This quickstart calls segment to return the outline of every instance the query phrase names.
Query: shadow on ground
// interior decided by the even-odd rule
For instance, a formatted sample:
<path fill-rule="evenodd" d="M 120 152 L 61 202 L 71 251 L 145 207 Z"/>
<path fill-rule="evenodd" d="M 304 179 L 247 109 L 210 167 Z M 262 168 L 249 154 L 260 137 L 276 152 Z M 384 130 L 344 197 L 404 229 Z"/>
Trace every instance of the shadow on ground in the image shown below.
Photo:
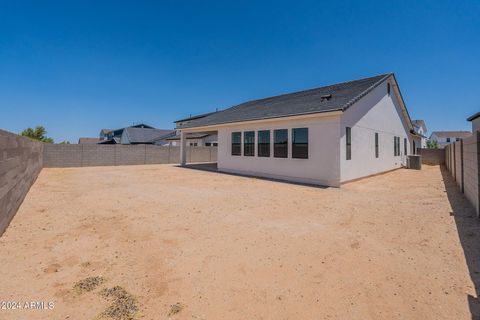
<path fill-rule="evenodd" d="M 474 285 L 477 297 L 480 295 L 480 220 L 476 216 L 475 210 L 462 193 L 461 190 L 445 167 L 442 166 L 441 171 L 448 199 L 452 208 L 453 212 L 450 213 L 454 218 L 457 228 L 460 241 L 463 248 L 471 279 Z M 480 320 L 480 299 L 472 296 L 468 294 L 468 302 L 472 320 Z"/>
<path fill-rule="evenodd" d="M 191 163 L 193 164 L 188 164 L 184 166 L 179 165 L 176 167 L 187 169 L 215 172 L 219 174 L 229 175 L 233 176 L 246 177 L 275 182 L 291 184 L 296 185 L 305 186 L 323 189 L 331 188 L 328 186 L 324 186 L 313 184 L 297 182 L 290 181 L 279 179 L 270 178 L 251 175 L 232 173 L 228 172 L 218 171 L 217 163 Z"/>

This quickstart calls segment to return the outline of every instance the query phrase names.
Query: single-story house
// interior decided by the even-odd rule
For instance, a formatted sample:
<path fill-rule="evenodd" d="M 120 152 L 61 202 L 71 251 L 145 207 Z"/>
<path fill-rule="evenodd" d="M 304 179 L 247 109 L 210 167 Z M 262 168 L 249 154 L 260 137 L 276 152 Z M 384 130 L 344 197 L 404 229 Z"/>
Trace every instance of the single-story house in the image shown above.
<path fill-rule="evenodd" d="M 477 112 L 477 113 L 473 115 L 468 118 L 467 117 L 467 121 L 470 121 L 472 124 L 472 132 L 479 131 L 480 129 L 480 112 Z"/>
<path fill-rule="evenodd" d="M 424 120 L 412 120 L 412 125 L 413 123 L 414 130 L 417 134 L 417 135 L 421 137 L 420 142 L 421 140 L 420 145 L 416 146 L 418 148 L 427 148 L 427 142 L 428 138 L 427 137 L 427 128 Z"/>
<path fill-rule="evenodd" d="M 443 148 L 451 142 L 460 141 L 461 139 L 471 137 L 472 133 L 468 131 L 433 131 L 429 139 L 432 141 L 436 141 L 439 148 Z"/>
<path fill-rule="evenodd" d="M 420 137 L 415 132 L 396 79 L 393 73 L 389 73 L 367 78 L 246 102 L 189 122 L 176 128 L 180 133 L 180 150 L 181 164 L 186 165 L 187 135 L 200 132 L 218 135 L 217 167 L 219 171 L 260 176 L 299 182 L 330 186 L 339 186 L 345 182 L 406 166 L 407 156 L 414 151 L 413 141 L 420 145 Z"/>

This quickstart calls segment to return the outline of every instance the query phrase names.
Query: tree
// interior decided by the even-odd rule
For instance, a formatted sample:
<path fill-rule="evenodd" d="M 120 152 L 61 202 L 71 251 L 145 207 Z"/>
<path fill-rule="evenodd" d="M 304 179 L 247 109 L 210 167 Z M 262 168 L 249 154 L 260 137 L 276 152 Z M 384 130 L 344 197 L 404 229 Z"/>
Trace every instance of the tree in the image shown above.
<path fill-rule="evenodd" d="M 69 144 L 71 143 L 67 140 L 65 140 L 59 143 L 60 144 Z"/>
<path fill-rule="evenodd" d="M 46 129 L 42 126 L 36 126 L 35 129 L 29 128 L 26 129 L 21 132 L 21 135 L 29 138 L 35 140 L 41 141 L 47 143 L 52 143 L 54 142 L 52 138 L 49 138 L 44 135 L 47 133 Z"/>
<path fill-rule="evenodd" d="M 436 140 L 430 140 L 428 141 L 427 142 L 427 148 L 432 149 L 438 149 L 438 144 Z"/>

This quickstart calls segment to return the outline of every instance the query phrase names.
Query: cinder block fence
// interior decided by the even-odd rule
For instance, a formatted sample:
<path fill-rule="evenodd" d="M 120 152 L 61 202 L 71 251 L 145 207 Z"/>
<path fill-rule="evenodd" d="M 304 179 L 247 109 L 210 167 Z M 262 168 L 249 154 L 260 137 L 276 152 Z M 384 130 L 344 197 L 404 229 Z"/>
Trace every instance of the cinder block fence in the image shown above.
<path fill-rule="evenodd" d="M 179 163 L 180 157 L 180 147 L 168 147 L 149 145 L 81 145 L 44 144 L 0 129 L 0 237 L 13 218 L 35 180 L 43 167 L 73 167 L 160 164 Z M 215 162 L 217 158 L 217 147 L 187 147 L 187 162 Z"/>
<path fill-rule="evenodd" d="M 42 168 L 43 147 L 43 143 L 34 141 L 2 130 L 0 130 L 0 235 L 2 235 L 19 208 L 31 186 L 35 181 Z"/>
<path fill-rule="evenodd" d="M 478 131 L 473 133 L 472 137 L 467 138 L 457 142 L 452 143 L 446 146 L 445 151 L 445 161 L 446 167 L 459 187 L 475 208 L 477 213 L 477 217 L 480 217 L 480 145 L 480 132 Z"/>
<path fill-rule="evenodd" d="M 90 145 L 86 144 L 71 145 L 65 144 L 45 144 L 43 156 L 43 167 L 76 167 L 99 166 L 133 165 L 154 164 L 162 164 L 179 163 L 180 155 L 180 147 L 175 146 L 135 145 L 98 145 L 94 144 Z M 217 156 L 217 147 L 200 147 L 187 147 L 187 162 L 216 162 Z"/>

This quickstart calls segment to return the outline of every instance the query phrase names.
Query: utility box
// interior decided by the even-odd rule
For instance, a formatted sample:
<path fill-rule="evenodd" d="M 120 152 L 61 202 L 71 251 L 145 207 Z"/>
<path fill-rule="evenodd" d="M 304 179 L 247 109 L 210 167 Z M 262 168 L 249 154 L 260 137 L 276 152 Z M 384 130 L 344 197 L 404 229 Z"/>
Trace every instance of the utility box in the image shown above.
<path fill-rule="evenodd" d="M 421 170 L 422 162 L 422 156 L 420 155 L 408 155 L 407 158 L 407 168 L 411 169 L 420 170 Z"/>

